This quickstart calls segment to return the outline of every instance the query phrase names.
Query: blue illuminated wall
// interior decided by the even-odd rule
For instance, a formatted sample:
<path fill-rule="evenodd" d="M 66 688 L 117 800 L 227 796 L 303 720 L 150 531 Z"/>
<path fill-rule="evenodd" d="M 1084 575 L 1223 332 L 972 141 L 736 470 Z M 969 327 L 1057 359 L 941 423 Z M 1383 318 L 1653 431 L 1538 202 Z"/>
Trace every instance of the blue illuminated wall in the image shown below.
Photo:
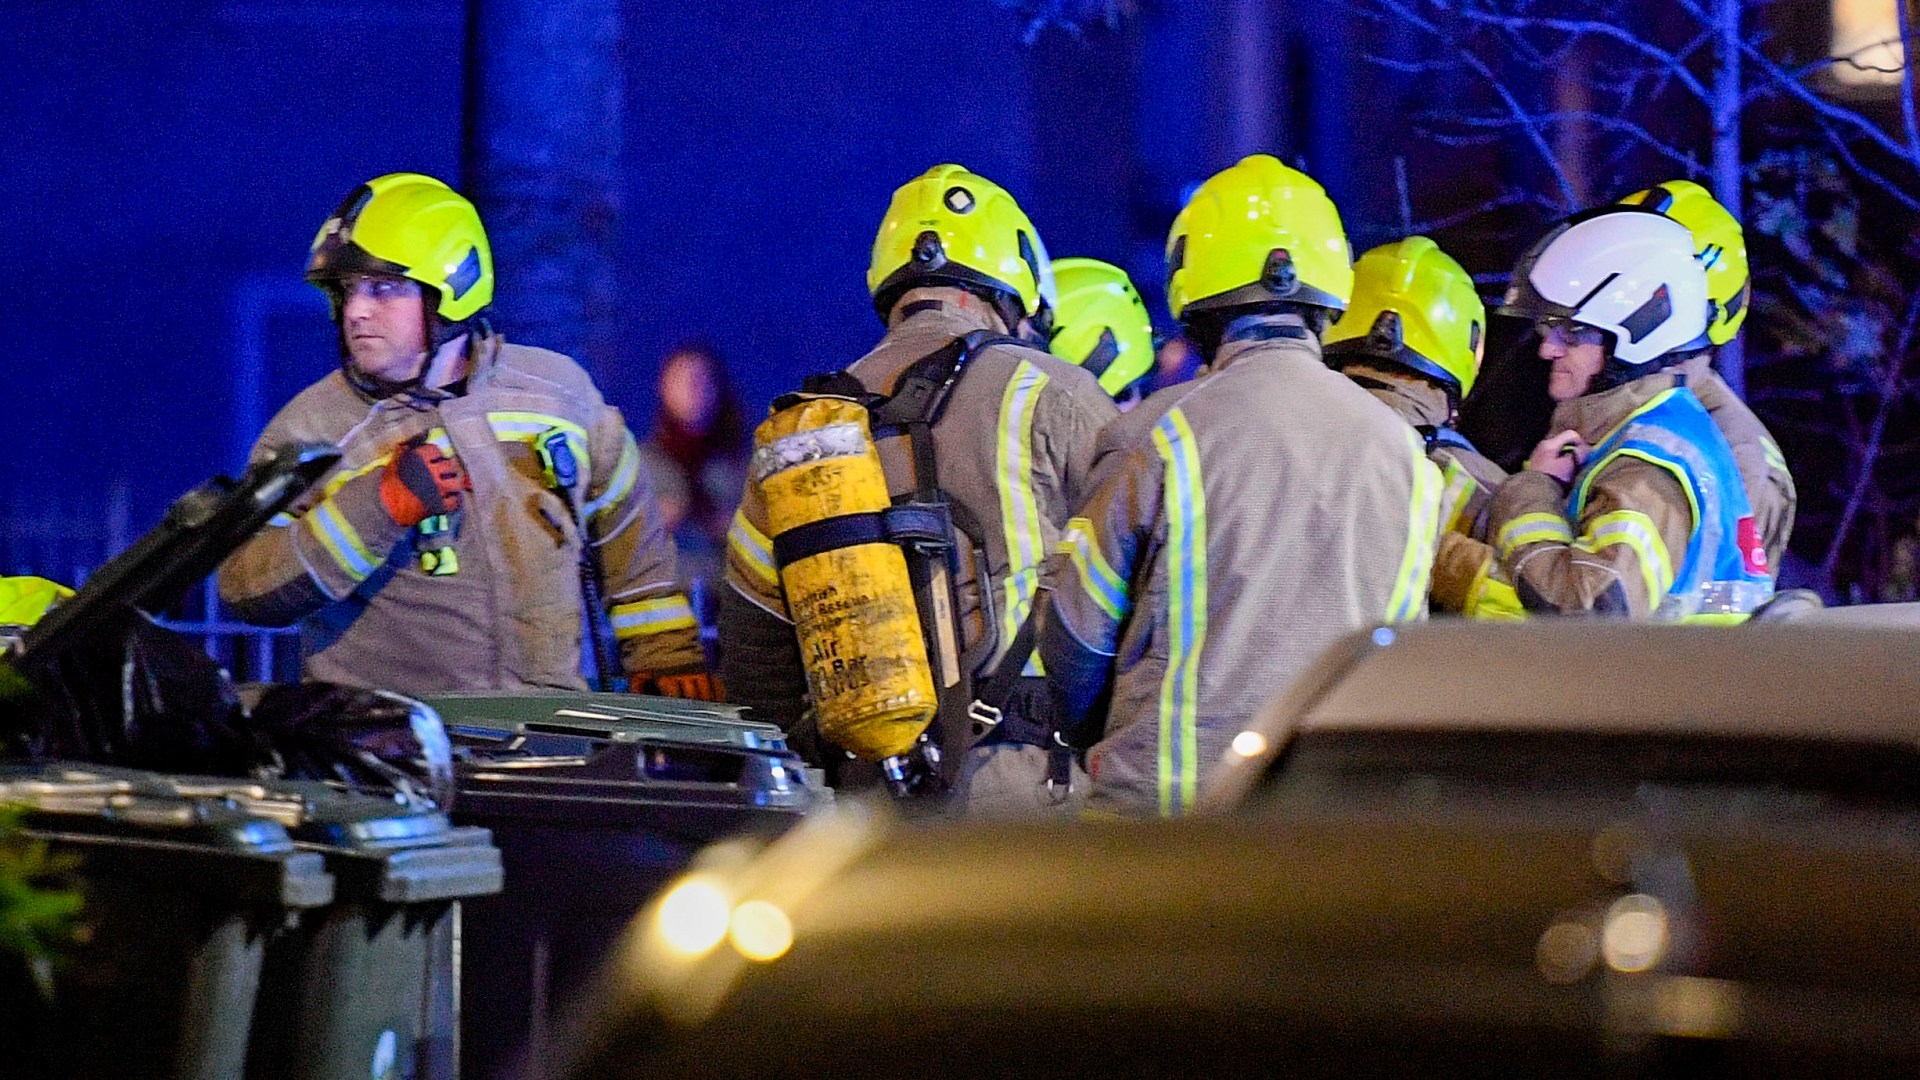
<path fill-rule="evenodd" d="M 381 172 L 409 168 L 460 181 L 466 8 L 455 0 L 196 0 L 170 5 L 14 2 L 0 37 L 0 114 L 7 120 L 8 152 L 0 154 L 0 354 L 4 354 L 7 454 L 0 476 L 0 571 L 86 565 L 151 522 L 168 500 L 200 478 L 233 466 L 258 425 L 300 387 L 329 371 L 335 352 L 322 301 L 298 277 L 314 229 L 352 185 Z M 1160 319 L 1161 244 L 1182 188 L 1237 157 L 1231 84 L 1221 71 L 1246 8 L 1279 10 L 1263 0 L 1147 5 L 1123 31 L 1045 32 L 1026 45 L 1021 18 L 988 0 L 709 0 L 700 4 L 629 3 L 626 10 L 619 352 L 592 365 L 608 394 L 645 434 L 659 357 L 673 340 L 702 335 L 721 345 L 754 412 L 806 372 L 844 365 L 871 345 L 881 329 L 863 290 L 868 246 L 892 188 L 936 162 L 955 159 L 1004 183 L 1026 203 L 1055 255 L 1097 255 L 1132 269 Z M 1314 149 L 1289 126 L 1308 111 L 1281 102 L 1265 132 L 1290 160 Z M 1343 199 L 1358 181 L 1332 172 L 1321 178 Z M 1268 89 L 1283 100 L 1298 89 L 1282 75 Z M 1278 26 L 1271 48 L 1290 47 Z"/>

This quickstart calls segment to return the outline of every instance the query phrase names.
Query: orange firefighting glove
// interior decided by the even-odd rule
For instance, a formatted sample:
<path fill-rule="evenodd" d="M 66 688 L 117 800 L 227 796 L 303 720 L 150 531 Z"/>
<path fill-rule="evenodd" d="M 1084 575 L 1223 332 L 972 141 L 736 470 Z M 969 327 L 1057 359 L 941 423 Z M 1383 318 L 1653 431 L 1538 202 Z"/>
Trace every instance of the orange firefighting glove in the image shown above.
<path fill-rule="evenodd" d="M 458 460 L 426 441 L 426 435 L 419 435 L 397 447 L 383 472 L 380 487 L 381 502 L 391 519 L 398 524 L 410 528 L 433 516 L 456 513 L 460 508 L 464 495 L 472 491 L 471 481 Z"/>
<path fill-rule="evenodd" d="M 724 687 L 718 678 L 703 670 L 695 670 L 680 673 L 636 676 L 629 684 L 639 692 L 644 692 L 649 689 L 662 696 L 717 702 L 724 700 Z"/>

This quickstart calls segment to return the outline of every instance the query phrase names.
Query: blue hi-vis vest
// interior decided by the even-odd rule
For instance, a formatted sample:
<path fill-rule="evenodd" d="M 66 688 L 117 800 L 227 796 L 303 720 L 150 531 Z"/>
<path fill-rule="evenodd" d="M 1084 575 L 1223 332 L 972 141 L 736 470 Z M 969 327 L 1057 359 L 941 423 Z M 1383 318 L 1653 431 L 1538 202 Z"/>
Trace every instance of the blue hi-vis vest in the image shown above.
<path fill-rule="evenodd" d="M 1690 501 L 1694 522 L 1685 554 L 1675 572 L 1673 584 L 1655 613 L 1658 618 L 1675 620 L 1702 617 L 1716 621 L 1749 613 L 1772 596 L 1773 584 L 1766 566 L 1766 556 L 1732 450 L 1698 398 L 1682 384 L 1664 392 L 1633 413 L 1595 447 L 1574 484 L 1568 502 L 1569 519 L 1579 522 L 1594 480 L 1612 461 L 1633 456 L 1665 469 L 1680 483 Z"/>

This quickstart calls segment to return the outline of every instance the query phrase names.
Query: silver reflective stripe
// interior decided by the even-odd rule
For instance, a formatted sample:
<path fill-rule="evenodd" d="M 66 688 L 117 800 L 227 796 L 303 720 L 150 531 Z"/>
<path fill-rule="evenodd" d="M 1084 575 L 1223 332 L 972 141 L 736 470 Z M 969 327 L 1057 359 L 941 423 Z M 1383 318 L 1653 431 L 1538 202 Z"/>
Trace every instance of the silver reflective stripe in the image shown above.
<path fill-rule="evenodd" d="M 1772 597 L 1774 590 L 1771 582 L 1745 581 L 1709 581 L 1701 590 L 1701 603 L 1697 613 L 1708 614 L 1749 614 Z"/>

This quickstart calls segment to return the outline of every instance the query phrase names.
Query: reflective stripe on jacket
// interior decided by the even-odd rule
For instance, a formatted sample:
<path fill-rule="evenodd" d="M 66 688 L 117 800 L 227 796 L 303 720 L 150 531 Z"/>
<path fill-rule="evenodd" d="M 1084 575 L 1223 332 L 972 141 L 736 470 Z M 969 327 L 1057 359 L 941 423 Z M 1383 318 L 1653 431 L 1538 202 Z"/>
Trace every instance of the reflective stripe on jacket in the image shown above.
<path fill-rule="evenodd" d="M 963 650 L 980 650 L 985 639 L 994 641 L 980 670 L 991 670 L 1032 608 L 1045 555 L 1060 538 L 1073 506 L 1086 493 L 1098 433 L 1118 411 L 1092 374 L 1040 350 L 1002 342 L 983 348 L 969 361 L 932 433 L 940 487 L 950 501 L 958 527 L 972 526 L 985 553 L 985 582 L 970 558 L 961 558 L 954 584 Z M 727 582 L 738 603 L 722 603 L 723 676 L 733 698 L 809 740 L 801 719 L 804 685 L 797 648 L 771 644 L 790 621 L 762 493 L 749 479 L 727 539 Z M 899 303 L 911 312 L 895 322 L 873 350 L 846 369 L 870 391 L 889 394 L 908 367 L 974 330 L 1001 330 L 985 318 L 932 298 L 944 290 L 910 290 Z M 965 796 L 963 810 L 1031 793 L 991 790 L 996 781 L 1037 788 L 1046 780 L 1046 755 L 1004 742 L 947 766 Z M 914 473 L 906 438 L 889 438 L 878 444 L 884 472 L 895 499 L 913 492 Z M 1032 758 L 1019 769 L 1000 763 L 973 777 L 961 770 L 983 769 L 989 756 Z M 1039 673 L 1037 654 L 1026 670 Z"/>
<path fill-rule="evenodd" d="M 674 546 L 662 529 L 638 449 L 618 410 L 606 405 L 586 373 L 566 356 L 489 337 L 475 340 L 476 361 L 464 393 L 364 399 L 336 371 L 303 391 L 271 421 L 256 446 L 320 440 L 341 446 L 344 458 L 293 515 L 282 516 L 228 559 L 218 574 L 222 598 L 249 622 L 301 625 L 306 677 L 417 694 L 463 689 L 581 688 L 581 545 L 592 544 L 602 568 L 605 604 L 626 670 L 634 674 L 684 671 L 703 662 L 692 614 L 677 585 Z M 393 448 L 420 433 L 459 458 L 474 485 L 453 539 L 393 524 L 380 504 L 378 485 Z M 572 489 L 556 490 L 538 451 L 543 443 L 570 453 L 578 473 Z M 450 547 L 453 560 L 424 556 Z"/>
<path fill-rule="evenodd" d="M 1559 404 L 1552 427 L 1576 430 L 1596 445 L 1568 493 L 1552 476 L 1529 470 L 1514 474 L 1494 497 L 1489 524 L 1502 567 L 1529 611 L 1588 612 L 1636 618 L 1681 618 L 1709 599 L 1701 589 L 1723 563 L 1720 544 L 1738 545 L 1741 516 L 1749 516 L 1730 450 L 1690 391 L 1675 388 L 1674 374 L 1665 371 Z M 1713 603 L 1747 611 L 1758 583 L 1741 578 L 1741 585 Z"/>
<path fill-rule="evenodd" d="M 1749 613 L 1772 595 L 1772 578 L 1765 570 L 1764 551 L 1731 450 L 1699 400 L 1684 386 L 1667 390 L 1629 416 L 1592 454 L 1573 484 L 1568 503 L 1568 517 L 1584 522 L 1595 478 L 1612 462 L 1628 456 L 1661 466 L 1673 475 L 1688 496 L 1693 522 L 1684 552 L 1670 572 L 1642 558 L 1652 587 L 1660 578 L 1670 581 L 1654 614 L 1661 619 L 1676 619 L 1702 615 L 1737 615 Z M 1642 523 L 1625 514 L 1606 519 L 1596 517 L 1585 531 L 1589 538 L 1604 543 L 1615 537 L 1628 544 L 1639 544 L 1647 534 Z"/>
<path fill-rule="evenodd" d="M 1090 678 L 1111 688 L 1103 735 L 1090 752 L 1091 811 L 1172 815 L 1187 811 L 1234 736 L 1332 640 L 1370 622 L 1424 618 L 1442 483 L 1414 429 L 1352 382 L 1322 365 L 1319 343 L 1292 317 L 1262 323 L 1274 336 L 1223 343 L 1209 375 L 1155 394 L 1103 432 L 1092 492 L 1046 569 L 1049 608 L 1041 639 L 1051 677 L 1074 683 Z"/>

